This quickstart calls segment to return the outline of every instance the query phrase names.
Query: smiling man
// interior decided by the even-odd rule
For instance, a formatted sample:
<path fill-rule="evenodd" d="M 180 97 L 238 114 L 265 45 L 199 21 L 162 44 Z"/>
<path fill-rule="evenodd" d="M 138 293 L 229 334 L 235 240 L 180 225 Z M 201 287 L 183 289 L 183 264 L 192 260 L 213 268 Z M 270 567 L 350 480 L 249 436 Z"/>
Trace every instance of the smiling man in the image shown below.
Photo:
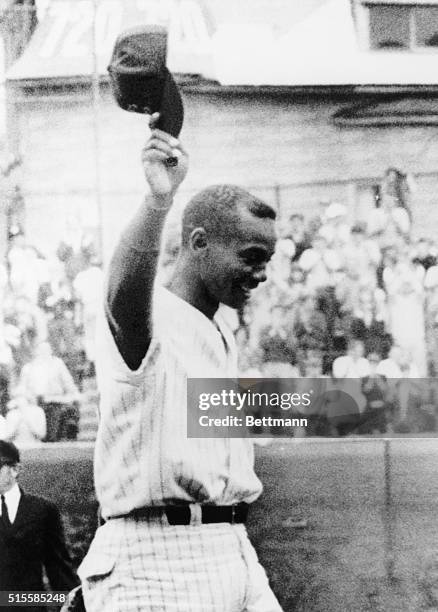
<path fill-rule="evenodd" d="M 265 268 L 275 249 L 274 210 L 239 187 L 228 185 L 211 186 L 194 197 L 184 210 L 180 254 L 168 287 L 154 286 L 163 225 L 177 189 L 187 172 L 187 156 L 178 141 L 154 128 L 157 116 L 151 117 L 152 134 L 143 152 L 143 166 L 151 193 L 123 235 L 111 262 L 100 343 L 98 369 L 101 397 L 100 420 L 95 453 L 95 482 L 105 524 L 100 528 L 80 569 L 87 611 L 118 610 L 198 612 L 272 612 L 281 610 L 244 528 L 248 505 L 259 496 L 262 486 L 254 471 L 252 442 L 247 439 L 187 439 L 187 379 L 191 377 L 234 378 L 238 375 L 234 336 L 217 309 L 220 303 L 239 309 L 249 297 L 251 290 L 266 279 Z M 177 166 L 169 166 L 165 161 L 172 156 L 179 159 Z"/>

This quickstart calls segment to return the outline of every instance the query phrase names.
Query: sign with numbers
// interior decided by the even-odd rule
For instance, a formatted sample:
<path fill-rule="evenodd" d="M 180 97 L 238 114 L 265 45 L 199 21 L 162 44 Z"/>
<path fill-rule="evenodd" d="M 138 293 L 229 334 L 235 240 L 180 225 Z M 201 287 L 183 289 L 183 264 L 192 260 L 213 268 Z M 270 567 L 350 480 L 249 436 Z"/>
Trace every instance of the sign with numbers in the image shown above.
<path fill-rule="evenodd" d="M 168 30 L 168 63 L 171 70 L 176 72 L 205 74 L 209 69 L 211 50 L 211 37 L 214 32 L 213 20 L 202 0 L 100 0 L 95 9 L 93 0 L 52 0 L 23 55 L 8 73 L 8 79 L 15 80 L 82 76 L 91 74 L 93 70 L 93 58 L 96 53 L 99 73 L 105 74 L 116 38 L 120 32 L 128 28 L 141 25 L 156 24 L 165 26 Z"/>

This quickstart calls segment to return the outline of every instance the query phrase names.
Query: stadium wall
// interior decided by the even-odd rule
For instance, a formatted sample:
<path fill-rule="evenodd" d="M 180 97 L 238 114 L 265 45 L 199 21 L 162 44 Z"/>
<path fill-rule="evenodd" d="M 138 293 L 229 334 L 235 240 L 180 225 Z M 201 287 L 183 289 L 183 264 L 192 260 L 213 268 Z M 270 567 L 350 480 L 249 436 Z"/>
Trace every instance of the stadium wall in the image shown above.
<path fill-rule="evenodd" d="M 297 95 L 294 91 L 238 90 L 185 87 L 184 94 L 186 117 L 182 138 L 191 158 L 190 172 L 179 198 L 184 200 L 201 187 L 211 183 L 228 182 L 244 185 L 280 208 L 282 213 L 300 211 L 311 214 L 322 198 L 330 198 L 347 204 L 353 219 L 364 219 L 373 205 L 373 187 L 388 166 L 394 166 L 416 176 L 417 187 L 413 203 L 415 233 L 434 237 L 437 228 L 430 220 L 429 212 L 435 201 L 438 184 L 438 127 L 426 125 L 358 126 L 338 126 L 333 119 L 334 114 L 353 101 L 350 95 L 315 92 Z M 146 117 L 121 111 L 116 106 L 107 87 L 102 86 L 96 133 L 90 87 L 58 88 L 46 84 L 45 88 L 10 85 L 8 90 L 10 148 L 23 156 L 22 180 L 25 198 L 25 223 L 29 240 L 46 252 L 54 249 L 60 239 L 77 234 L 84 228 L 96 226 L 102 217 L 104 253 L 108 254 L 123 224 L 141 200 L 144 189 L 139 153 L 147 135 Z M 100 189 L 103 215 L 99 215 L 96 199 L 96 189 Z M 96 141 L 99 155 L 95 163 Z"/>

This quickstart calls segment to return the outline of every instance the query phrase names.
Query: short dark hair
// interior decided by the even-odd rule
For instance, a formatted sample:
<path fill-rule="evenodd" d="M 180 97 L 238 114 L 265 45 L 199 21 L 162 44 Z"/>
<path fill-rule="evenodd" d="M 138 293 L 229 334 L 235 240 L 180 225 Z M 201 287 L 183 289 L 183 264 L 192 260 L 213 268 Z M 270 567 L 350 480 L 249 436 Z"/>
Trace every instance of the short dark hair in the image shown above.
<path fill-rule="evenodd" d="M 20 462 L 20 456 L 19 451 L 15 445 L 11 442 L 3 441 L 5 440 L 0 440 L 0 465 L 14 465 Z"/>
<path fill-rule="evenodd" d="M 276 220 L 276 212 L 272 207 L 242 188 L 235 185 L 225 184 L 211 186 L 197 193 L 188 203 L 183 212 L 182 225 L 182 242 L 183 246 L 187 245 L 192 230 L 197 227 L 203 227 L 211 235 L 224 238 L 229 232 L 230 223 L 232 219 L 237 220 L 239 213 L 245 209 L 256 218 Z"/>

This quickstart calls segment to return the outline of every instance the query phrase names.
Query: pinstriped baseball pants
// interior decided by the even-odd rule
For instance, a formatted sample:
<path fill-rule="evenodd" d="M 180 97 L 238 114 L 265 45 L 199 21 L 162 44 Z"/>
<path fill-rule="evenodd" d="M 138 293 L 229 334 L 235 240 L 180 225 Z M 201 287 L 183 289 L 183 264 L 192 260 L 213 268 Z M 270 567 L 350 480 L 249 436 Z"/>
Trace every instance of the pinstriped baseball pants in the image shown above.
<path fill-rule="evenodd" d="M 87 612 L 253 612 L 281 612 L 280 606 L 269 586 L 266 575 L 247 536 L 244 525 L 219 524 L 170 526 L 165 517 L 149 520 L 138 520 L 131 518 L 112 519 L 99 528 L 87 554 L 79 569 Z"/>

